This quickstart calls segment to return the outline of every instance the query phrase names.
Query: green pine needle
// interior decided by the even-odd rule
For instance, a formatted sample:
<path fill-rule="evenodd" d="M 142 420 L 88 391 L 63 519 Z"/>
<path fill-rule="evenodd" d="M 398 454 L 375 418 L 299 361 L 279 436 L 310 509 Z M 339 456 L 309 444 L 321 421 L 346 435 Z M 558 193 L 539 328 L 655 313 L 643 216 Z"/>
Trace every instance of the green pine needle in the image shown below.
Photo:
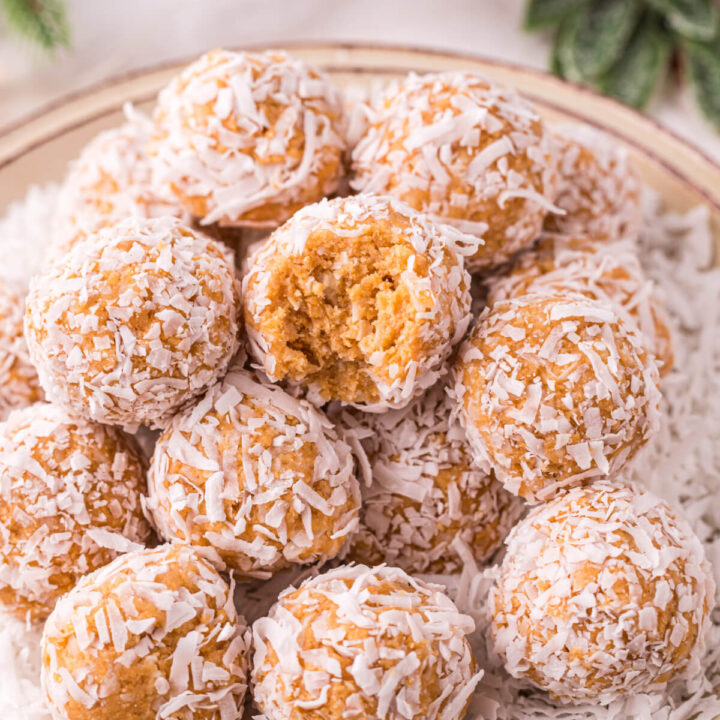
<path fill-rule="evenodd" d="M 572 81 L 587 84 L 606 94 L 639 108 L 645 108 L 664 76 L 674 76 L 672 58 L 682 53 L 689 78 L 694 88 L 699 107 L 708 120 L 720 131 L 720 0 L 527 0 L 525 26 L 527 30 L 554 29 L 554 38 L 550 58 L 550 68 L 553 73 Z"/>
<path fill-rule="evenodd" d="M 600 0 L 593 3 L 578 16 L 578 26 L 574 41 L 573 53 L 577 72 L 583 81 L 593 81 L 608 70 L 621 55 L 636 28 L 643 6 L 638 0 Z"/>
<path fill-rule="evenodd" d="M 685 45 L 688 60 L 687 69 L 696 94 L 697 101 L 705 117 L 720 131 L 720 37 L 713 42 L 709 43 L 703 43 L 688 41 Z"/>
<path fill-rule="evenodd" d="M 627 45 L 622 55 L 615 64 L 599 81 L 599 87 L 605 93 L 639 109 L 646 107 L 662 78 L 663 69 L 666 68 L 671 47 L 671 40 L 658 17 L 649 10 Z"/>
<path fill-rule="evenodd" d="M 526 10 L 524 22 L 526 30 L 536 30 L 551 27 L 557 24 L 569 15 L 573 13 L 579 8 L 587 4 L 590 0 L 529 0 Z"/>
<path fill-rule="evenodd" d="M 68 47 L 70 43 L 70 33 L 64 5 L 61 0 L 0 0 L 0 7 L 3 11 L 8 26 L 12 28 L 21 36 L 35 43 L 50 52 L 62 47 Z"/>
<path fill-rule="evenodd" d="M 576 66 L 574 52 L 575 40 L 579 23 L 579 16 L 577 12 L 569 15 L 561 22 L 555 36 L 552 57 L 552 71 L 559 76 L 571 81 L 579 83 L 584 79 Z"/>
<path fill-rule="evenodd" d="M 679 34 L 690 40 L 705 41 L 710 41 L 715 38 L 718 28 L 718 12 L 713 0 L 648 0 L 649 4 L 655 7 L 659 12 L 663 14 L 669 26 Z"/>

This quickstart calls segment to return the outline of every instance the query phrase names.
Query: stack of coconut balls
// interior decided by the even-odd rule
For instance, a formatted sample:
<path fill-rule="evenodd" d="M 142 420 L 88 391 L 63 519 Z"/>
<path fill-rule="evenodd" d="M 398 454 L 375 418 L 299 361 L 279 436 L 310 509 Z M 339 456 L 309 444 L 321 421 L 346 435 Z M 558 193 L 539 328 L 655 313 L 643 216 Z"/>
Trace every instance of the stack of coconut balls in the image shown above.
<path fill-rule="evenodd" d="M 406 77 L 371 104 L 351 107 L 323 73 L 286 54 L 214 51 L 193 62 L 160 93 L 152 122 L 138 115 L 93 140 L 71 166 L 59 197 L 45 269 L 27 287 L 0 287 L 0 406 L 0 602 L 7 612 L 44 623 L 41 676 L 51 715 L 58 720 L 240 719 L 248 695 L 267 720 L 358 718 L 457 720 L 463 716 L 483 670 L 471 655 L 472 620 L 424 578 L 500 561 L 489 600 L 495 651 L 509 672 L 561 703 L 608 703 L 626 693 L 658 691 L 697 662 L 715 593 L 701 544 L 678 512 L 642 488 L 620 480 L 654 432 L 659 420 L 659 377 L 673 367 L 669 327 L 633 250 L 640 219 L 640 187 L 623 151 L 587 127 L 549 127 L 518 93 L 466 72 Z M 270 612 L 249 627 L 232 595 L 235 582 L 261 586 L 282 569 L 315 565 L 307 580 L 280 593 Z M 150 459 L 132 436 L 140 427 Z"/>

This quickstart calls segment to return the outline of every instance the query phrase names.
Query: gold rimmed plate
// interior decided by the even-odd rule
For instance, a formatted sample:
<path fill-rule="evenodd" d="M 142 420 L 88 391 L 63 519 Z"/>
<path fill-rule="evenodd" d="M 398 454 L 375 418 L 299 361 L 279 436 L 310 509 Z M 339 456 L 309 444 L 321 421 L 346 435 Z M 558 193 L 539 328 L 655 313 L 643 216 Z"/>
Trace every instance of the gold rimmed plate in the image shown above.
<path fill-rule="evenodd" d="M 515 88 L 534 100 L 543 115 L 551 121 L 582 121 L 602 129 L 628 148 L 644 181 L 659 192 L 669 209 L 684 211 L 700 203 L 708 206 L 716 235 L 720 236 L 720 167 L 698 148 L 685 141 L 649 118 L 617 102 L 539 71 L 472 55 L 392 46 L 317 44 L 296 44 L 288 48 L 296 55 L 323 68 L 340 85 L 347 89 L 367 88 L 378 82 L 402 75 L 410 71 L 423 72 L 464 69 L 478 72 Z M 31 184 L 61 179 L 67 164 L 96 133 L 122 122 L 122 105 L 129 101 L 145 112 L 151 110 L 157 93 L 190 59 L 118 77 L 54 103 L 28 118 L 0 132 L 0 214 L 8 203 L 22 197 Z"/>

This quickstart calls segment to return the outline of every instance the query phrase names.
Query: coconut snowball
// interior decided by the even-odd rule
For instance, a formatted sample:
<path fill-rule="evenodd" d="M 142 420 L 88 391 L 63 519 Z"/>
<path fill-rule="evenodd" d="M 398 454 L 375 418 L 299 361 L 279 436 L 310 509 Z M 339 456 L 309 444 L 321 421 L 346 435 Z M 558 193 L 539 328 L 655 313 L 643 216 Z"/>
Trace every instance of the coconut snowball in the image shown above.
<path fill-rule="evenodd" d="M 474 630 L 473 620 L 459 611 L 439 586 L 425 584 L 394 567 L 341 566 L 283 591 L 268 616 L 253 623 L 254 654 L 252 676 L 254 699 L 268 720 L 331 720 L 349 717 L 384 718 L 388 720 L 457 720 L 462 717 L 482 672 L 478 672 L 466 636 Z"/>
<path fill-rule="evenodd" d="M 699 664 L 705 630 L 715 601 L 713 576 L 702 546 L 686 521 L 659 499 L 641 487 L 601 481 L 586 488 L 576 488 L 531 511 L 511 532 L 504 561 L 489 599 L 495 648 L 509 673 L 549 692 L 553 699 L 562 703 L 594 702 L 606 704 L 622 696 L 662 690 L 668 681 L 683 674 L 693 676 L 702 672 Z"/>
<path fill-rule="evenodd" d="M 277 227 L 303 206 L 335 191 L 342 175 L 344 108 L 341 94 L 321 72 L 281 51 L 251 53 L 215 50 L 194 61 L 160 93 L 154 116 L 155 130 L 149 146 L 157 182 L 168 185 L 187 209 L 205 224 L 215 223 L 253 227 Z"/>
<path fill-rule="evenodd" d="M 359 532 L 353 538 L 350 559 L 370 565 L 386 562 L 412 573 L 457 573 L 469 562 L 484 563 L 493 555 L 521 512 L 521 505 L 493 477 L 475 467 L 464 431 L 451 416 L 454 404 L 441 382 L 405 408 L 378 415 L 364 415 L 355 429 L 350 424 L 354 418 L 346 418 L 346 427 L 360 436 L 369 462 L 368 475 L 369 484 L 362 488 L 363 499 Z"/>
<path fill-rule="evenodd" d="M 62 261 L 72 246 L 87 237 L 91 233 L 130 217 L 151 218 L 170 216 L 189 219 L 176 198 L 164 188 L 153 184 L 149 161 L 145 149 L 150 136 L 150 121 L 134 111 L 129 122 L 99 134 L 83 149 L 77 159 L 72 162 L 59 194 L 54 221 L 54 230 L 49 259 Z"/>
<path fill-rule="evenodd" d="M 638 335 L 613 306 L 580 295 L 547 291 L 499 302 L 483 311 L 470 336 L 460 348 L 456 362 L 454 391 L 460 416 L 479 467 L 494 474 L 509 491 L 533 503 L 545 500 L 564 488 L 618 473 L 658 429 L 660 396 L 658 370 L 653 356 L 646 352 Z"/>
<path fill-rule="evenodd" d="M 516 252 L 527 246 L 539 235 L 546 212 L 553 208 L 557 179 L 556 162 L 549 134 L 532 104 L 515 92 L 471 73 L 450 72 L 419 76 L 413 73 L 398 83 L 392 84 L 382 98 L 370 108 L 368 126 L 352 153 L 352 187 L 358 191 L 393 195 L 415 208 L 480 238 L 466 260 L 469 271 L 485 270 L 506 260 Z"/>
<path fill-rule="evenodd" d="M 33 281 L 27 303 L 25 331 L 31 355 L 48 398 L 72 412 L 101 422 L 132 427 L 142 423 L 159 428 L 184 404 L 202 392 L 224 372 L 237 349 L 240 324 L 239 296 L 234 267 L 218 244 L 190 230 L 175 218 L 131 219 L 102 230 L 73 249 L 63 263 L 56 264 Z"/>
<path fill-rule="evenodd" d="M 141 499 L 145 490 L 145 468 L 139 452 L 129 438 L 116 429 L 71 417 L 58 407 L 41 402 L 29 407 L 14 411 L 6 422 L 0 424 L 0 603 L 6 611 L 35 620 L 47 617 L 60 596 L 73 587 L 80 577 L 108 563 L 120 553 L 140 548 L 152 538 L 152 531 L 143 514 Z"/>
<path fill-rule="evenodd" d="M 320 404 L 333 399 L 376 412 L 406 405 L 443 375 L 447 357 L 463 335 L 470 320 L 469 278 L 457 249 L 467 236 L 447 226 L 437 225 L 399 201 L 385 197 L 360 195 L 321 202 L 304 208 L 274 233 L 255 254 L 243 284 L 246 323 L 251 352 L 271 379 L 302 387 L 311 401 Z"/>
<path fill-rule="evenodd" d="M 230 568 L 245 577 L 267 578 L 280 568 L 334 558 L 357 527 L 360 496 L 349 446 L 338 438 L 328 418 L 307 403 L 237 367 L 193 405 L 175 417 L 155 447 L 149 478 L 150 507 L 157 526 L 164 538 L 189 542 L 221 569 Z"/>
<path fill-rule="evenodd" d="M 23 332 L 23 319 L 25 308 L 25 291 L 17 283 L 0 280 L 0 419 L 4 419 L 12 408 L 24 407 L 43 399 L 43 394 L 35 369 L 30 360 L 29 353 Z"/>
<path fill-rule="evenodd" d="M 559 175 L 558 190 L 555 204 L 563 213 L 551 213 L 546 216 L 544 229 L 548 232 L 573 236 L 582 235 L 598 240 L 616 241 L 625 238 L 636 239 L 642 218 L 641 205 L 641 187 L 625 148 L 615 143 L 603 133 L 587 125 L 567 123 L 552 126 L 551 130 L 558 160 Z"/>
<path fill-rule="evenodd" d="M 187 545 L 166 546 L 130 553 L 85 577 L 59 602 L 45 625 L 42 640 L 42 682 L 50 711 L 57 720 L 115 720 L 122 717 L 144 720 L 163 718 L 190 720 L 220 720 L 242 718 L 251 635 L 244 620 L 234 608 L 232 589 L 211 565 Z"/>
<path fill-rule="evenodd" d="M 519 256 L 508 275 L 495 278 L 490 282 L 489 303 L 529 293 L 541 288 L 556 292 L 573 292 L 613 304 L 640 332 L 649 351 L 655 355 L 661 375 L 667 374 L 673 367 L 672 339 L 666 316 L 652 283 L 646 277 L 639 260 L 635 243 L 631 241 L 608 242 L 562 236 L 544 238 L 533 250 Z"/>

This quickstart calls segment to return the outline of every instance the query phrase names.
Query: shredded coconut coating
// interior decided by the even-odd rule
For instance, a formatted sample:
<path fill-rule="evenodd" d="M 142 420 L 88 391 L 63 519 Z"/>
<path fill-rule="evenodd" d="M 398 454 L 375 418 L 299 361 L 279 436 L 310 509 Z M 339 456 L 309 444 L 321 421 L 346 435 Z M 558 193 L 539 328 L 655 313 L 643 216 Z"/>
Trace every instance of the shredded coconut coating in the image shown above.
<path fill-rule="evenodd" d="M 551 291 L 579 293 L 591 298 L 614 304 L 617 311 L 624 315 L 624 319 L 635 325 L 644 339 L 647 349 L 654 354 L 661 375 L 667 374 L 674 364 L 671 335 L 666 316 L 652 282 L 647 279 L 639 260 L 635 243 L 630 241 L 600 241 L 562 236 L 544 238 L 533 250 L 519 256 L 508 275 L 491 279 L 488 303 L 533 292 L 541 288 Z"/>
<path fill-rule="evenodd" d="M 646 352 L 634 328 L 626 323 L 611 305 L 570 293 L 541 292 L 499 302 L 482 313 L 469 337 L 460 348 L 456 364 L 454 392 L 460 416 L 479 467 L 494 472 L 499 481 L 510 491 L 533 503 L 546 500 L 563 488 L 617 474 L 658 429 L 659 417 L 658 369 L 653 356 Z"/>
<path fill-rule="evenodd" d="M 443 375 L 448 355 L 464 334 L 470 320 L 470 281 L 457 248 L 467 237 L 449 226 L 435 224 L 396 199 L 367 195 L 327 200 L 304 208 L 274 233 L 255 255 L 242 284 L 250 351 L 273 381 L 283 380 L 302 387 L 315 404 L 336 400 L 376 412 L 406 405 Z"/>
<path fill-rule="evenodd" d="M 245 620 L 234 608 L 232 587 L 188 545 L 167 545 L 155 549 L 129 553 L 83 579 L 59 602 L 46 624 L 42 639 L 42 684 L 54 720 L 115 720 L 130 717 L 134 720 L 236 720 L 242 716 L 251 636 Z"/>
<path fill-rule="evenodd" d="M 464 715 L 470 697 L 483 672 L 478 672 L 466 636 L 475 629 L 471 617 L 461 614 L 439 586 L 426 584 L 395 568 L 354 565 L 339 567 L 282 592 L 268 616 L 253 623 L 254 657 L 252 675 L 254 698 L 268 720 L 331 720 L 349 717 L 380 718 L 387 720 L 457 720 Z"/>
<path fill-rule="evenodd" d="M 72 588 L 80 577 L 108 563 L 120 553 L 140 548 L 154 536 L 143 514 L 141 499 L 145 489 L 145 468 L 138 449 L 121 431 L 69 416 L 60 408 L 39 402 L 32 406 L 14 411 L 6 422 L 0 424 L 0 605 L 17 616 L 37 620 L 47 617 L 60 596 Z"/>
<path fill-rule="evenodd" d="M 544 226 L 545 231 L 573 236 L 582 235 L 598 240 L 616 241 L 625 238 L 635 239 L 641 223 L 641 187 L 625 148 L 615 143 L 603 133 L 587 125 L 567 123 L 551 126 L 559 172 L 558 192 L 554 204 L 566 214 L 547 214 Z"/>
<path fill-rule="evenodd" d="M 535 509 L 513 529 L 507 543 L 507 553 L 489 597 L 494 643 L 509 673 L 549 692 L 560 703 L 598 702 L 604 705 L 624 695 L 661 690 L 669 680 L 684 673 L 699 673 L 704 634 L 715 602 L 715 585 L 702 545 L 688 524 L 663 501 L 639 487 L 601 481 L 586 488 L 576 488 Z"/>
<path fill-rule="evenodd" d="M 48 399 L 75 413 L 106 423 L 134 427 L 141 423 L 160 428 L 184 404 L 201 393 L 224 372 L 237 349 L 240 325 L 239 288 L 232 265 L 219 245 L 171 218 L 128 220 L 100 231 L 71 250 L 64 263 L 58 263 L 33 280 L 27 303 L 25 330 L 31 356 Z"/>
<path fill-rule="evenodd" d="M 514 91 L 470 73 L 450 72 L 419 76 L 412 73 L 398 83 L 392 84 L 382 98 L 370 108 L 368 126 L 352 153 L 352 187 L 359 191 L 393 195 L 412 206 L 481 239 L 468 254 L 467 267 L 472 272 L 498 265 L 529 244 L 539 235 L 546 212 L 553 208 L 557 179 L 556 161 L 549 135 L 533 105 Z"/>
<path fill-rule="evenodd" d="M 247 53 L 218 50 L 206 54 L 189 66 L 160 93 L 154 117 L 155 129 L 149 148 L 157 183 L 169 185 L 186 208 L 204 223 L 275 228 L 303 206 L 335 191 L 343 174 L 344 130 L 344 105 L 341 93 L 323 74 L 284 52 Z"/>
<path fill-rule="evenodd" d="M 335 558 L 348 537 L 357 529 L 360 494 L 350 447 L 338 437 L 329 419 L 309 404 L 239 368 L 233 370 L 194 405 L 176 416 L 156 444 L 149 477 L 150 507 L 158 529 L 166 539 L 189 542 L 220 569 L 230 568 L 245 577 L 267 578 L 280 568 Z"/>
<path fill-rule="evenodd" d="M 53 237 L 50 249 L 50 260 L 62 261 L 73 245 L 101 228 L 110 226 L 130 217 L 149 218 L 172 216 L 189 220 L 187 214 L 174 196 L 166 189 L 153 183 L 149 161 L 145 149 L 150 136 L 149 120 L 133 110 L 130 122 L 98 134 L 71 164 L 60 191 L 54 220 Z"/>
<path fill-rule="evenodd" d="M 24 198 L 9 205 L 0 221 L 0 280 L 26 288 L 32 276 L 40 270 L 46 258 L 48 248 L 53 232 L 53 221 L 60 189 L 58 183 L 49 183 L 42 185 L 33 185 L 29 187 Z"/>
<path fill-rule="evenodd" d="M 406 408 L 379 415 L 364 414 L 354 428 L 346 410 L 346 427 L 360 439 L 368 459 L 367 476 L 368 485 L 362 488 L 363 500 L 359 533 L 354 537 L 349 557 L 354 561 L 375 565 L 385 562 L 411 573 L 458 573 L 469 562 L 485 563 L 494 554 L 520 514 L 522 505 L 498 483 L 496 479 L 475 467 L 464 432 L 455 419 L 451 419 L 453 403 L 441 382 Z"/>
<path fill-rule="evenodd" d="M 25 306 L 25 293 L 19 284 L 0 280 L 0 419 L 4 419 L 12 408 L 24 407 L 43 399 L 43 392 L 40 386 L 36 370 L 31 362 L 23 331 L 23 321 Z"/>

